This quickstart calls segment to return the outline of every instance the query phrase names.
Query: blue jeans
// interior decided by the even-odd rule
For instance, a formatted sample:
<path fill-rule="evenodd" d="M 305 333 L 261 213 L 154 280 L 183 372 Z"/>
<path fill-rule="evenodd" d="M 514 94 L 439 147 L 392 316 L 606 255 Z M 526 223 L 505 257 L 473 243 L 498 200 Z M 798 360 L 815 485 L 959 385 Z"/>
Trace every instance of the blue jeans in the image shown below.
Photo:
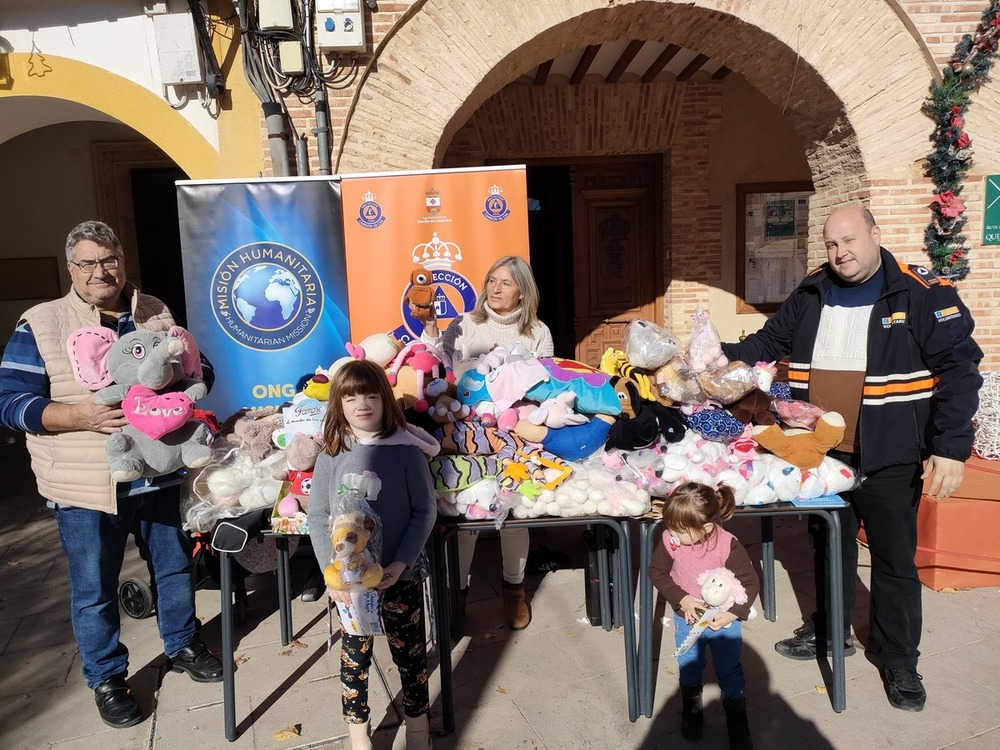
<path fill-rule="evenodd" d="M 706 663 L 706 650 L 711 649 L 713 663 L 723 700 L 735 700 L 744 697 L 745 685 L 744 671 L 741 664 L 742 636 L 741 622 L 737 620 L 728 628 L 724 628 L 717 631 L 706 629 L 692 647 L 678 658 L 680 674 L 680 683 L 682 687 L 700 687 L 703 683 L 703 674 Z M 681 615 L 674 613 L 675 643 L 679 648 L 691 628 Z"/>
<path fill-rule="evenodd" d="M 118 585 L 126 544 L 130 533 L 135 532 L 155 574 L 157 623 L 166 655 L 171 658 L 191 642 L 196 634 L 193 568 L 190 540 L 181 527 L 178 486 L 135 497 L 118 499 L 118 514 L 112 514 L 76 507 L 58 507 L 55 512 L 60 538 L 68 563 L 73 628 L 81 656 L 83 672 L 90 689 L 115 675 L 128 673 L 128 650 L 120 640 Z"/>

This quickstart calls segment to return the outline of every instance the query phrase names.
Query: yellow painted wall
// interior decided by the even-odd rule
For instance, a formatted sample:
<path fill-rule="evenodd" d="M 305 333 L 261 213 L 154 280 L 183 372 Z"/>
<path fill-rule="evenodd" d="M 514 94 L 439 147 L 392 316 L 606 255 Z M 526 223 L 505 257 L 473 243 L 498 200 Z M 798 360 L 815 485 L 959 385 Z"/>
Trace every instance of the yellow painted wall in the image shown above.
<path fill-rule="evenodd" d="M 50 97 L 79 103 L 109 115 L 132 128 L 159 147 L 193 179 L 256 176 L 262 168 L 262 152 L 259 107 L 256 99 L 245 82 L 238 57 L 232 61 L 226 83 L 231 87 L 224 98 L 219 116 L 220 147 L 224 157 L 177 111 L 172 108 L 160 97 L 130 81 L 99 68 L 64 57 L 46 54 L 44 75 L 37 75 L 41 69 L 36 62 L 29 66 L 29 54 L 13 53 L 8 56 L 12 82 L 9 88 L 0 88 L 0 112 L 6 97 L 31 96 Z"/>

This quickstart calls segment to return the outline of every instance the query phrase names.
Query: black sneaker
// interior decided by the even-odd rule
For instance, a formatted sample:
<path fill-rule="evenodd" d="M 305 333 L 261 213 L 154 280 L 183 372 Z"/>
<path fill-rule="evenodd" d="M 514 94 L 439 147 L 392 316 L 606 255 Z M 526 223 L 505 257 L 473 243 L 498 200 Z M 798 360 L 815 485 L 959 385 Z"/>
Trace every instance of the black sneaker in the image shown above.
<path fill-rule="evenodd" d="M 223 681 L 223 669 L 221 661 L 210 652 L 200 637 L 196 636 L 187 646 L 170 659 L 172 671 L 187 673 L 193 681 L 201 683 L 211 683 Z"/>
<path fill-rule="evenodd" d="M 142 721 L 142 712 L 126 683 L 125 674 L 120 674 L 106 680 L 95 687 L 95 698 L 99 713 L 104 723 L 114 728 L 124 728 L 134 726 Z"/>
<path fill-rule="evenodd" d="M 920 712 L 926 703 L 926 692 L 921 682 L 922 676 L 912 667 L 891 667 L 882 669 L 882 677 L 889 702 L 893 707 L 907 711 Z"/>
<path fill-rule="evenodd" d="M 814 624 L 810 621 L 794 631 L 792 638 L 782 640 L 775 644 L 775 650 L 783 656 L 796 660 L 813 660 L 817 658 L 818 654 L 815 629 Z M 852 637 L 848 634 L 845 640 L 845 656 L 850 656 L 856 653 L 856 648 Z M 832 642 L 828 639 L 824 646 L 824 656 L 832 651 Z"/>

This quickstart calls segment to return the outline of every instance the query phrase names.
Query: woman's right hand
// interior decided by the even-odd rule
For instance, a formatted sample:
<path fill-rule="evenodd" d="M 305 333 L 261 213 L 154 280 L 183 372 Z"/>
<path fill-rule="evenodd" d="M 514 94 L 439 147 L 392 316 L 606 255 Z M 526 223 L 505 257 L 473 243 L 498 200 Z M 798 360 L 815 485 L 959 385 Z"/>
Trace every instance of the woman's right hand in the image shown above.
<path fill-rule="evenodd" d="M 430 337 L 436 339 L 441 335 L 436 316 L 436 311 L 433 305 L 420 311 L 412 302 L 408 302 L 408 306 L 411 316 L 419 320 L 421 315 L 425 316 L 423 320 L 424 333 Z"/>

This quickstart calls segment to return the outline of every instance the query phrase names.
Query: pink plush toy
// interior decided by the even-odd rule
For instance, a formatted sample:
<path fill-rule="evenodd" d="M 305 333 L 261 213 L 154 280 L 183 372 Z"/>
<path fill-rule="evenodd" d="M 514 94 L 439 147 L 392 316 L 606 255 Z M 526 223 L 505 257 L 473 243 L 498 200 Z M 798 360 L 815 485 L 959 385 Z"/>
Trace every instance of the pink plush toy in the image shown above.
<path fill-rule="evenodd" d="M 413 341 L 403 347 L 393 360 L 387 373 L 390 384 L 396 387 L 399 373 L 402 367 L 409 366 L 416 377 L 413 408 L 418 412 L 427 412 L 431 398 L 441 395 L 445 389 L 430 388 L 433 381 L 443 379 L 442 384 L 454 383 L 455 379 L 450 362 L 446 356 L 435 347 L 419 341 Z"/>
<path fill-rule="evenodd" d="M 315 464 L 319 455 L 323 450 L 322 435 L 308 435 L 304 433 L 296 433 L 285 451 L 287 469 L 274 475 L 275 479 L 287 480 L 289 484 L 288 494 L 278 503 L 278 513 L 282 516 L 290 516 L 300 510 L 307 510 Z"/>

